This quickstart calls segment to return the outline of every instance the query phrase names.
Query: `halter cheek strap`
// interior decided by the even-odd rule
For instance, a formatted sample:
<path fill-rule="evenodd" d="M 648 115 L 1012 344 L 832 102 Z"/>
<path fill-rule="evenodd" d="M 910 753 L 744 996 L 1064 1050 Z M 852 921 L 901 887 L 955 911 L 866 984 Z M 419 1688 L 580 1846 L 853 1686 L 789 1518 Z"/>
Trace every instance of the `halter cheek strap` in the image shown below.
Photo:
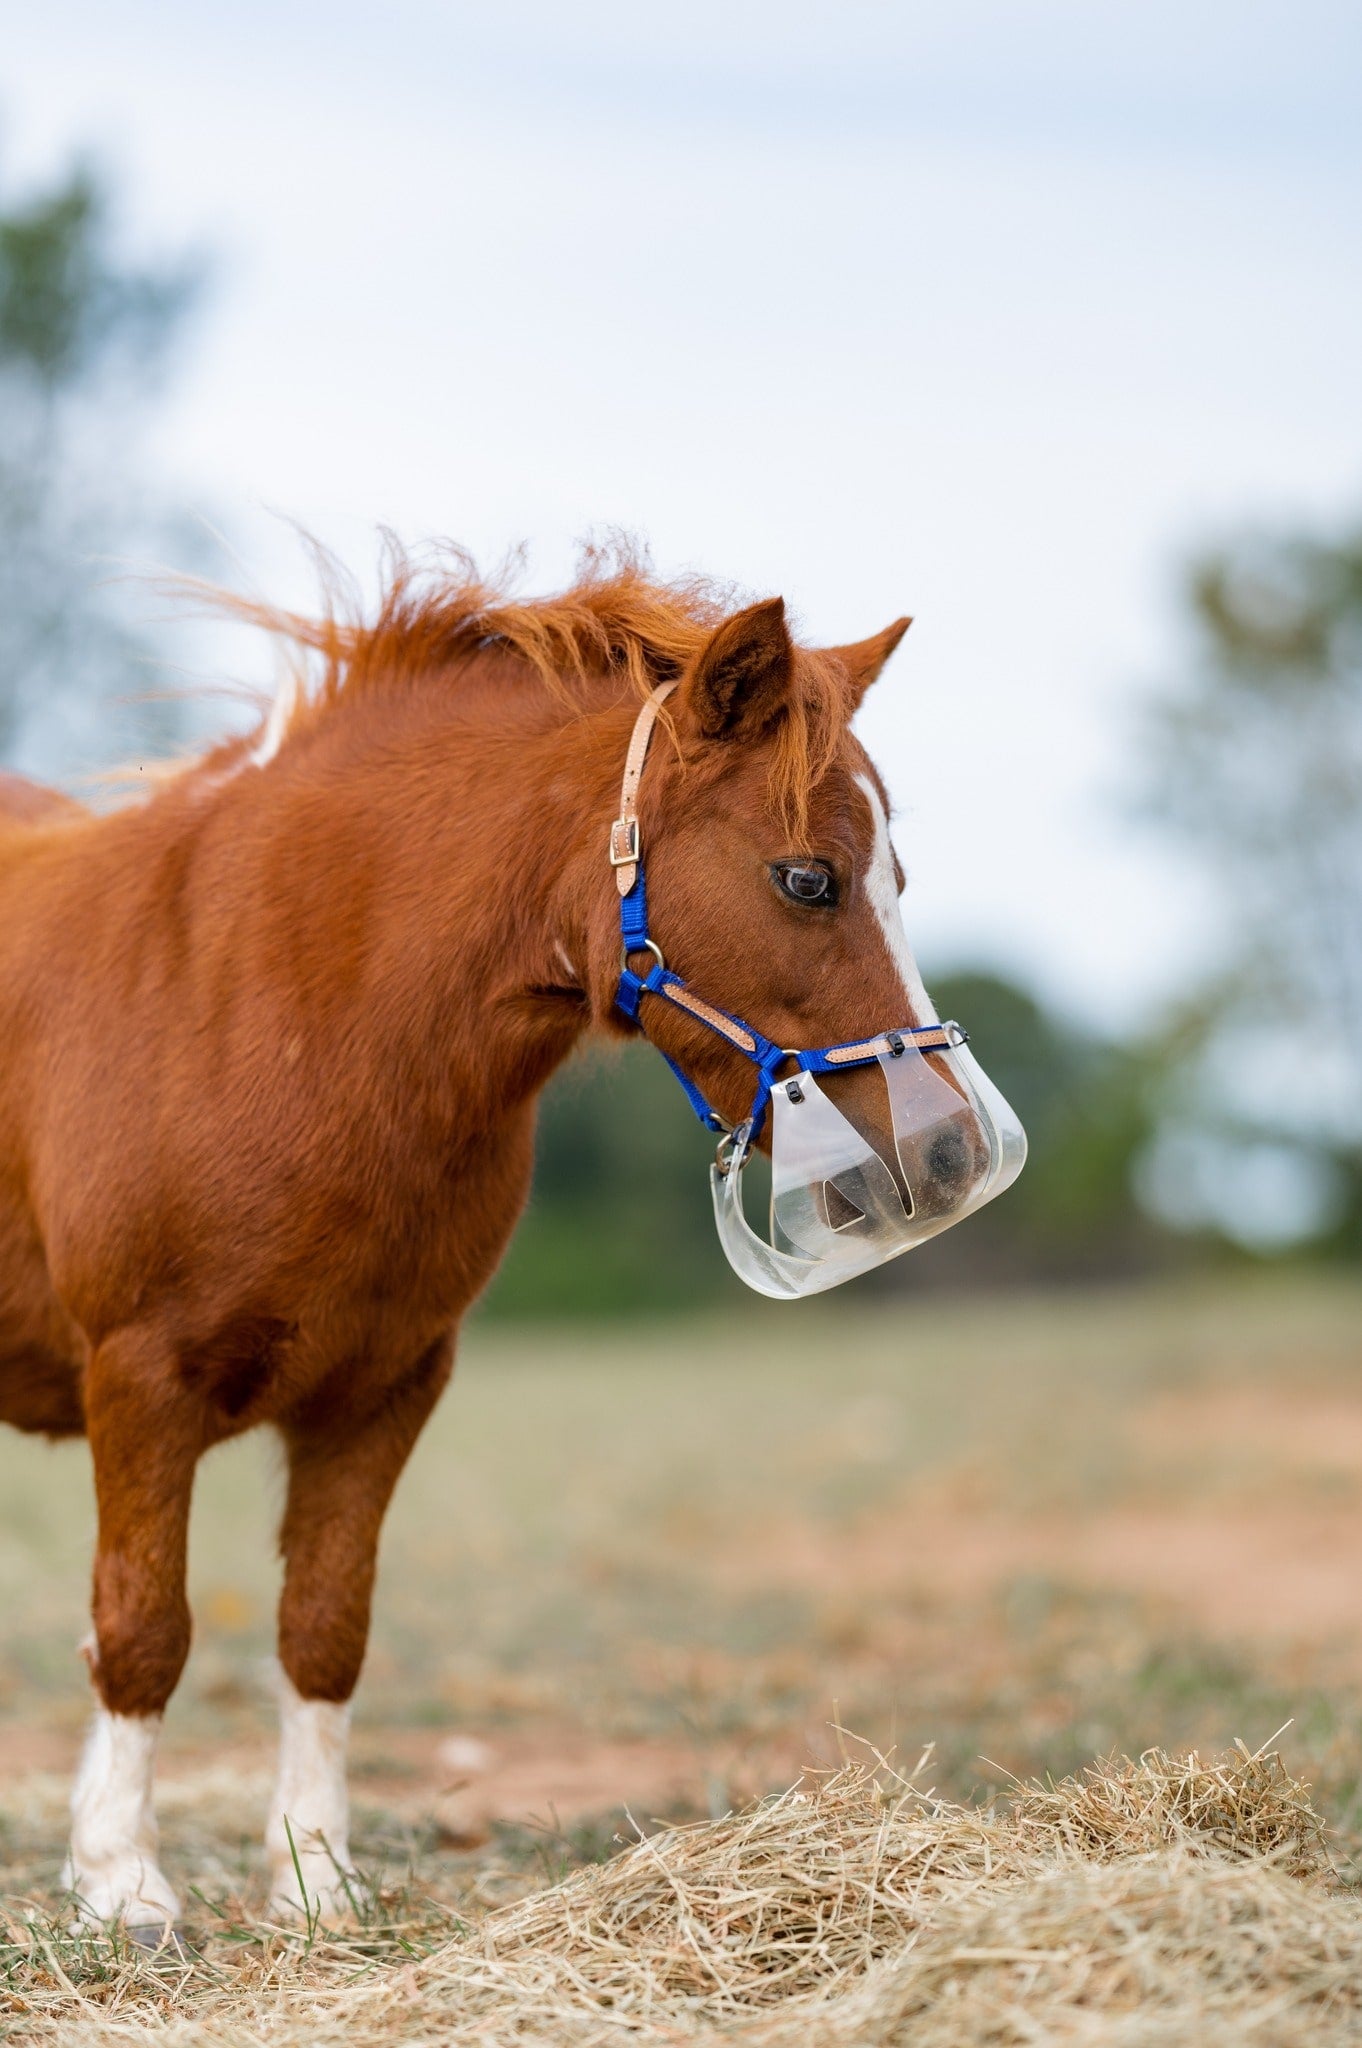
<path fill-rule="evenodd" d="M 637 797 L 649 745 L 661 706 L 677 685 L 669 681 L 652 692 L 637 713 L 626 757 L 619 815 L 610 826 L 609 859 L 619 890 L 622 949 L 621 971 L 614 1003 L 639 1028 L 647 1031 L 639 1011 L 645 994 L 665 1001 L 707 1027 L 757 1067 L 757 1085 L 749 1121 L 749 1145 L 759 1133 L 780 1067 L 791 1057 L 803 1071 L 814 1074 L 867 1065 L 885 1054 L 898 1058 L 910 1044 L 922 1051 L 948 1050 L 964 1041 L 966 1035 L 957 1024 L 936 1024 L 889 1031 L 871 1038 L 817 1049 L 795 1050 L 778 1046 L 744 1020 L 712 1004 L 666 967 L 662 951 L 650 936 Z M 714 1132 L 727 1132 L 729 1127 L 677 1063 L 663 1053 L 701 1123 Z M 654 963 L 643 977 L 633 971 L 629 960 L 644 952 L 652 953 Z"/>
<path fill-rule="evenodd" d="M 633 727 L 626 758 L 621 791 L 620 814 L 611 826 L 609 860 L 615 872 L 620 898 L 627 898 L 642 876 L 640 853 L 640 831 L 636 802 L 649 745 L 660 708 L 677 685 L 669 681 L 655 689 L 640 708 Z"/>

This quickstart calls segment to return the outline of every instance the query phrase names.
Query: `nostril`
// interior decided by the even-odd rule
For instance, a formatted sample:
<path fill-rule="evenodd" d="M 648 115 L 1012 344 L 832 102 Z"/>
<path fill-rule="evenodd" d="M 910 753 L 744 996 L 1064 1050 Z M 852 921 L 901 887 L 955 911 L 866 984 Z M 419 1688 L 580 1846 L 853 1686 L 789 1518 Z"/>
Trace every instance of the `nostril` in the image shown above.
<path fill-rule="evenodd" d="M 927 1165 L 933 1180 L 939 1183 L 951 1183 L 964 1178 L 971 1168 L 972 1151 L 964 1133 L 957 1127 L 948 1127 L 935 1134 L 927 1150 Z"/>

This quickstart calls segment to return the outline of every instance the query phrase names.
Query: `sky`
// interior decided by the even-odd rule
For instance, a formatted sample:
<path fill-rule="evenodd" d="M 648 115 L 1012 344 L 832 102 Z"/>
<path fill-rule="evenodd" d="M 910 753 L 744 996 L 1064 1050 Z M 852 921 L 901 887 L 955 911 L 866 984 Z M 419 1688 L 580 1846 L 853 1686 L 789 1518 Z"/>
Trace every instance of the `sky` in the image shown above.
<path fill-rule="evenodd" d="M 1178 576 L 1189 551 L 1227 534 L 1286 521 L 1329 527 L 1362 512 L 1362 10 L 1351 4 L 1139 4 L 796 5 L 448 4 L 236 0 L 233 8 L 56 0 L 8 19 L 0 59 L 0 168 L 9 183 L 48 174 L 81 147 L 116 172 L 133 249 L 207 251 L 214 283 L 146 456 L 166 488 L 231 542 L 215 572 L 298 602 L 308 574 L 285 521 L 298 520 L 366 571 L 380 521 L 409 539 L 452 535 L 490 562 L 528 542 L 531 584 L 549 588 L 569 574 L 576 539 L 615 526 L 646 538 L 661 572 L 703 569 L 756 595 L 782 592 L 811 643 L 858 638 L 908 610 L 916 623 L 858 726 L 894 792 L 909 930 L 928 968 L 994 963 L 1089 1020 L 1120 1030 L 1153 1016 L 1215 949 L 1215 906 L 1131 811 L 1139 703 L 1188 659 Z M 234 645 L 222 660 L 263 676 L 258 652 Z"/>

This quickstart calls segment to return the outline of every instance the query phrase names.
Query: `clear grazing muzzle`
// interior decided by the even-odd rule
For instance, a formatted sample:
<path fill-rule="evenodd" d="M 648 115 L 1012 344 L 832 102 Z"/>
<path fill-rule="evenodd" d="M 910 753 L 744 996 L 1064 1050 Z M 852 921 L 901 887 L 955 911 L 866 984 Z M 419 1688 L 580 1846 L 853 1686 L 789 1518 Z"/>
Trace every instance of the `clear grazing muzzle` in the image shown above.
<path fill-rule="evenodd" d="M 887 1039 L 875 1058 L 887 1093 L 894 1156 L 889 1159 L 836 1105 L 814 1074 L 803 1068 L 771 1085 L 772 1182 L 769 1244 L 754 1231 L 743 1210 L 742 1179 L 755 1130 L 751 1119 L 726 1138 L 710 1177 L 719 1239 L 734 1271 L 753 1289 L 777 1299 L 816 1294 L 873 1269 L 960 1221 L 1010 1186 L 1025 1162 L 1026 1139 L 1015 1114 L 969 1053 L 959 1025 L 946 1025 L 949 1048 L 923 1052 L 905 1035 Z"/>

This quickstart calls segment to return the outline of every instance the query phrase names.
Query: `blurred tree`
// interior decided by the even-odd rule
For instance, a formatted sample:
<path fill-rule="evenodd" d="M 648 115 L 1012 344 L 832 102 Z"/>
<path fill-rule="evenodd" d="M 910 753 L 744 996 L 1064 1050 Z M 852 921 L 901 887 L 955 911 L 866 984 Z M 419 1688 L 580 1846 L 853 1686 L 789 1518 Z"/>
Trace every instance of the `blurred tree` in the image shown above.
<path fill-rule="evenodd" d="M 48 189 L 0 202 L 0 753 L 15 749 L 28 722 L 94 700 L 145 688 L 142 647 L 121 617 L 117 600 L 100 586 L 111 554 L 125 554 L 162 530 L 136 486 L 135 438 L 199 285 L 199 270 L 186 262 L 151 270 L 128 264 L 117 254 L 108 188 L 89 166 L 75 166 Z"/>
<path fill-rule="evenodd" d="M 1192 565 L 1187 590 L 1198 643 L 1188 671 L 1152 707 L 1142 755 L 1148 799 L 1158 818 L 1174 828 L 1212 892 L 1219 944 L 1206 981 L 1169 1032 L 1172 1075 L 1151 1184 L 1165 1209 L 1190 1221 L 1212 1220 L 1262 1244 L 1308 1237 L 1355 1257 L 1362 1248 L 1362 532 L 1331 540 L 1286 533 L 1253 538 L 1216 549 Z"/>

